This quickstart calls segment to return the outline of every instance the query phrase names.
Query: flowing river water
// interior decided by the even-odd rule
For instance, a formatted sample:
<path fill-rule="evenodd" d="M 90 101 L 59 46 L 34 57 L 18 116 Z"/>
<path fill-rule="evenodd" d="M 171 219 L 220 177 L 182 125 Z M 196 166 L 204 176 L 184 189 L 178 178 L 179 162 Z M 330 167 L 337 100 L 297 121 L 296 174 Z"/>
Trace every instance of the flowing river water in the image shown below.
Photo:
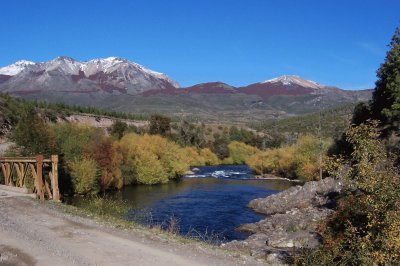
<path fill-rule="evenodd" d="M 288 188 L 293 185 L 288 181 L 280 180 L 268 180 L 256 179 L 247 165 L 226 165 L 222 166 L 211 166 L 199 167 L 195 174 L 186 176 L 178 180 L 171 181 L 167 184 L 150 186 L 140 185 L 126 187 L 112 196 L 116 200 L 122 200 L 130 206 L 125 218 L 152 225 L 157 224 L 167 227 L 174 222 L 174 227 L 183 235 L 210 237 L 220 241 L 227 241 L 245 239 L 248 235 L 244 233 L 236 232 L 235 228 L 242 224 L 256 222 L 263 219 L 262 215 L 253 212 L 247 205 L 252 199 L 268 196 Z"/>

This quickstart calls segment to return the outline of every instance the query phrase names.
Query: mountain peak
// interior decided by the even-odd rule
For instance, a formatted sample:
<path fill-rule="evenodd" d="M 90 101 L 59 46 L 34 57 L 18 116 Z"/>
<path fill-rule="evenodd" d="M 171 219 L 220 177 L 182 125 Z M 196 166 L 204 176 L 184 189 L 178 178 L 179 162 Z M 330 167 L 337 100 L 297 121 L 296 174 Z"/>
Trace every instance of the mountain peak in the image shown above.
<path fill-rule="evenodd" d="M 16 62 L 13 64 L 18 65 L 32 65 L 36 63 L 31 61 L 25 60 L 20 60 Z"/>
<path fill-rule="evenodd" d="M 316 89 L 320 89 L 324 87 L 316 82 L 309 80 L 304 79 L 299 76 L 295 75 L 285 75 L 262 82 L 260 83 L 280 83 L 284 85 L 297 85 L 303 87 Z"/>
<path fill-rule="evenodd" d="M 71 62 L 75 62 L 76 60 L 71 57 L 67 56 L 60 56 L 56 58 L 52 61 L 64 61 Z"/>
<path fill-rule="evenodd" d="M 1 68 L 0 69 L 0 74 L 3 75 L 13 76 L 19 73 L 24 70 L 27 66 L 34 65 L 35 63 L 31 61 L 24 60 L 20 60 L 11 65 Z"/>
<path fill-rule="evenodd" d="M 214 82 L 202 83 L 189 87 L 185 88 L 186 91 L 194 92 L 199 93 L 237 93 L 236 88 L 225 83 L 217 81 L 218 82 Z"/>
<path fill-rule="evenodd" d="M 99 91 L 113 93 L 138 94 L 148 90 L 178 88 L 179 84 L 162 73 L 156 72 L 136 63 L 130 61 L 126 59 L 116 57 L 100 58 L 82 62 L 67 56 L 60 56 L 47 62 L 35 63 L 23 60 L 0 69 L 2 76 L 0 81 L 3 87 L 7 87 L 8 92 L 21 91 L 20 87 L 24 88 L 23 93 L 27 93 L 33 91 L 41 91 L 54 92 L 69 91 L 90 92 Z"/>

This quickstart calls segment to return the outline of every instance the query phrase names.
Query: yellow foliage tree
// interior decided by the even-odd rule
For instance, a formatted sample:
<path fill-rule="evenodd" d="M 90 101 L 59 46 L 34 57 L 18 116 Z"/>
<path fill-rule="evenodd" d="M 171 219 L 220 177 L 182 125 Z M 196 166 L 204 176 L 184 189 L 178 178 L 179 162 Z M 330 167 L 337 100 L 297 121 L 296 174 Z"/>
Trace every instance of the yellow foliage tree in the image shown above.
<path fill-rule="evenodd" d="M 295 167 L 296 176 L 300 179 L 305 181 L 314 180 L 318 180 L 319 176 L 320 168 L 322 167 L 323 159 L 329 146 L 331 142 L 327 140 L 322 140 L 322 141 L 315 137 L 310 135 L 306 135 L 299 138 L 295 145 L 294 155 L 293 156 Z"/>
<path fill-rule="evenodd" d="M 301 136 L 295 144 L 287 147 L 285 147 L 256 152 L 253 156 L 248 157 L 245 162 L 258 174 L 271 174 L 278 175 L 290 178 L 297 178 L 305 181 L 312 180 L 317 180 L 319 177 L 319 172 L 321 165 L 321 159 L 325 154 L 329 146 L 330 142 L 326 140 L 321 141 L 317 138 L 313 136 Z"/>
<path fill-rule="evenodd" d="M 168 182 L 168 180 L 184 174 L 189 169 L 190 161 L 187 156 L 187 152 L 171 141 L 158 135 L 147 135 L 127 134 L 120 140 L 120 145 L 125 148 L 128 157 L 128 162 L 130 162 L 136 177 L 137 182 L 147 184 L 163 183 Z"/>
<path fill-rule="evenodd" d="M 93 159 L 81 158 L 83 159 L 77 159 L 71 162 L 70 162 L 69 166 L 71 170 L 70 175 L 71 173 L 72 180 L 74 187 L 75 193 L 80 194 L 96 194 L 99 188 L 98 183 L 98 169 L 96 163 Z"/>
<path fill-rule="evenodd" d="M 254 147 L 241 142 L 236 141 L 232 141 L 234 142 L 229 143 L 228 147 L 230 156 L 234 164 L 244 164 L 250 157 L 259 152 L 259 150 L 258 149 Z"/>
<path fill-rule="evenodd" d="M 199 151 L 199 155 L 203 158 L 205 166 L 206 165 L 218 165 L 220 162 L 216 154 L 215 154 L 208 148 L 204 148 Z"/>

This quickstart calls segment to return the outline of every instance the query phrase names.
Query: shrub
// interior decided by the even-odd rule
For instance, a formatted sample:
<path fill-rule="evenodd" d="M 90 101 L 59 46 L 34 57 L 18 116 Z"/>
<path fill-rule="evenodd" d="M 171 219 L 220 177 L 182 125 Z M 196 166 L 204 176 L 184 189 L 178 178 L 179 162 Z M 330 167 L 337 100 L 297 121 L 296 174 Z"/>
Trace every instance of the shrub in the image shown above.
<path fill-rule="evenodd" d="M 114 142 L 111 138 L 103 136 L 99 136 L 91 140 L 84 148 L 84 153 L 85 157 L 93 159 L 97 164 L 99 168 L 100 174 L 100 187 L 104 190 L 114 187 L 120 189 L 123 185 L 122 174 L 120 168 L 122 161 L 122 155 L 119 150 L 119 146 L 117 142 Z"/>
<path fill-rule="evenodd" d="M 245 161 L 257 174 L 272 174 L 292 178 L 297 178 L 304 181 L 315 180 L 319 179 L 319 171 L 322 166 L 321 158 L 325 155 L 330 142 L 326 140 L 321 141 L 316 137 L 307 135 L 299 138 L 296 143 L 290 146 L 262 151 L 256 151 L 254 155 L 248 157 Z"/>
<path fill-rule="evenodd" d="M 125 148 L 125 153 L 127 157 L 127 162 L 131 169 L 135 174 L 137 183 L 151 184 L 168 182 L 168 180 L 184 174 L 189 169 L 190 161 L 187 156 L 187 152 L 174 143 L 158 135 L 146 135 L 127 134 L 120 141 L 121 146 Z"/>
<path fill-rule="evenodd" d="M 151 114 L 150 120 L 149 133 L 152 134 L 157 134 L 164 135 L 170 131 L 171 127 L 170 128 L 171 119 L 162 115 L 158 114 L 153 114 L 152 116 Z"/>
<path fill-rule="evenodd" d="M 127 123 L 123 122 L 119 120 L 116 120 L 108 130 L 111 136 L 113 136 L 118 139 L 121 139 L 124 134 L 128 129 L 128 127 Z"/>
<path fill-rule="evenodd" d="M 378 138 L 379 133 L 376 127 L 376 123 L 372 123 L 350 128 L 346 133 L 346 140 L 354 147 L 350 159 L 333 158 L 329 168 L 331 176 L 341 176 L 355 191 L 344 196 L 340 201 L 338 209 L 328 220 L 321 225 L 321 234 L 323 238 L 323 245 L 309 252 L 298 260 L 298 264 L 306 265 L 311 261 L 316 265 L 331 265 L 334 261 L 335 265 L 398 265 L 400 258 L 400 184 L 398 170 L 393 165 L 393 161 L 387 156 L 383 144 Z"/>
<path fill-rule="evenodd" d="M 96 163 L 93 159 L 84 158 L 82 159 L 78 159 L 73 161 L 69 164 L 70 172 L 72 180 L 74 187 L 75 193 L 80 194 L 94 194 L 98 193 L 99 189 L 98 182 L 98 169 Z"/>
<path fill-rule="evenodd" d="M 229 157 L 228 141 L 227 139 L 222 137 L 217 137 L 219 138 L 216 138 L 212 146 L 212 151 L 217 155 L 218 159 L 222 160 L 225 158 Z"/>
<path fill-rule="evenodd" d="M 182 148 L 182 152 L 183 152 L 185 157 L 187 161 L 190 166 L 203 166 L 207 163 L 205 163 L 205 158 L 202 156 L 200 154 L 198 149 L 194 147 L 184 147 L 186 148 Z"/>
<path fill-rule="evenodd" d="M 200 156 L 203 158 L 205 165 L 218 165 L 220 161 L 219 160 L 216 154 L 215 154 L 208 148 L 204 148 L 199 151 Z"/>
<path fill-rule="evenodd" d="M 21 148 L 22 155 L 31 155 L 44 154 L 48 155 L 52 153 L 55 148 L 55 140 L 54 136 L 47 126 L 45 122 L 36 112 L 34 108 L 28 107 L 22 110 L 21 115 L 17 124 L 14 130 L 11 135 L 11 139 Z"/>
<path fill-rule="evenodd" d="M 295 178 L 293 158 L 294 151 L 294 147 L 289 147 L 285 148 L 281 148 L 268 150 L 264 151 L 260 151 L 254 155 L 248 158 L 246 162 L 257 174 L 271 174 L 278 175 L 291 178 Z"/>
<path fill-rule="evenodd" d="M 248 159 L 259 151 L 257 148 L 247 145 L 241 142 L 233 141 L 228 146 L 230 157 L 231 158 L 233 163 L 236 164 L 244 164 Z"/>
<path fill-rule="evenodd" d="M 161 162 L 156 154 L 149 152 L 145 150 L 136 150 L 135 159 L 134 157 L 133 164 L 134 171 L 136 178 L 136 182 L 143 184 L 149 184 L 149 185 L 161 183 L 167 183 L 169 180 L 168 172 L 164 168 Z"/>
<path fill-rule="evenodd" d="M 53 131 L 55 135 L 56 139 L 57 148 L 59 152 L 63 154 L 66 162 L 70 162 L 74 161 L 78 158 L 84 157 L 83 156 L 84 147 L 89 143 L 91 139 L 98 139 L 103 133 L 100 129 L 91 127 L 87 125 L 70 123 L 63 124 L 58 124 L 53 126 Z"/>
<path fill-rule="evenodd" d="M 295 145 L 295 148 L 293 156 L 293 160 L 295 165 L 295 173 L 298 178 L 303 181 L 318 180 L 319 178 L 319 173 L 322 166 L 323 158 L 327 151 L 331 141 L 324 140 L 320 141 L 319 139 L 315 137 L 310 135 L 306 135 L 298 139 Z"/>

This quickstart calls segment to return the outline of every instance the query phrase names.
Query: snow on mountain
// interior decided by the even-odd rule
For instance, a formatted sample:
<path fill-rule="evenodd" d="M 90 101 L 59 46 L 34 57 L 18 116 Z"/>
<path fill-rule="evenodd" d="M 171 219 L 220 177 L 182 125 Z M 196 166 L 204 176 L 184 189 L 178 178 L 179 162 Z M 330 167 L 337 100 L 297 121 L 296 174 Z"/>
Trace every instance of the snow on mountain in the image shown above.
<path fill-rule="evenodd" d="M 30 91 L 46 91 L 95 92 L 103 91 L 111 93 L 115 91 L 121 93 L 138 94 L 148 90 L 161 89 L 179 88 L 179 84 L 164 74 L 153 71 L 143 66 L 125 59 L 114 57 L 94 59 L 86 62 L 81 62 L 66 56 L 61 56 L 46 62 L 35 63 L 28 61 L 19 61 L 12 65 L 0 68 L 0 74 L 11 76 L 1 80 L 1 85 L 0 90 L 12 93 L 16 91 L 20 93 L 26 93 Z"/>
<path fill-rule="evenodd" d="M 25 69 L 27 66 L 34 65 L 35 63 L 30 61 L 24 60 L 20 60 L 13 64 L 2 68 L 0 68 L 0 74 L 5 75 L 13 76 L 16 75 Z"/>
<path fill-rule="evenodd" d="M 80 71 L 83 64 L 82 63 L 77 61 L 72 58 L 64 56 L 61 56 L 47 62 L 38 64 L 41 68 L 41 69 L 47 71 L 45 72 L 56 71 L 62 74 L 69 75 L 75 75 L 79 74 L 79 70 Z"/>
<path fill-rule="evenodd" d="M 117 71 L 121 75 L 127 80 L 136 81 L 133 79 L 137 78 L 135 74 L 140 73 L 144 75 L 148 78 L 154 77 L 158 79 L 164 80 L 172 84 L 174 88 L 179 88 L 179 84 L 175 81 L 171 79 L 164 74 L 149 69 L 139 64 L 132 62 L 128 60 L 115 57 L 110 57 L 102 59 L 95 59 L 82 63 L 81 69 L 85 74 L 87 76 L 93 75 L 99 72 L 110 73 Z"/>
<path fill-rule="evenodd" d="M 280 83 L 283 85 L 298 85 L 302 87 L 316 89 L 320 89 L 325 87 L 315 82 L 310 80 L 306 80 L 298 76 L 293 75 L 293 76 L 288 75 L 284 75 L 279 77 L 268 80 L 261 82 L 262 84 L 269 83 Z"/>

